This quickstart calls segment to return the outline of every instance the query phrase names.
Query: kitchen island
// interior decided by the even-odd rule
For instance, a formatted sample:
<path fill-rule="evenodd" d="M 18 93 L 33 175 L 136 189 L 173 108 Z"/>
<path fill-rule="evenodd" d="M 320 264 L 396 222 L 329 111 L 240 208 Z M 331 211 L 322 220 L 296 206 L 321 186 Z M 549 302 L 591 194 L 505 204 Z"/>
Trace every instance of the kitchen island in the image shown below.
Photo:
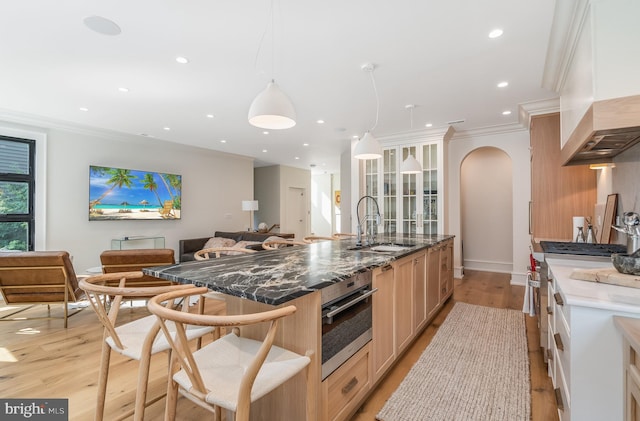
<path fill-rule="evenodd" d="M 282 320 L 275 343 L 300 354 L 312 354 L 306 382 L 302 374 L 252 405 L 252 419 L 343 420 L 350 417 L 407 347 L 428 324 L 453 292 L 453 236 L 394 235 L 377 237 L 380 243 L 402 245 L 396 251 L 376 252 L 366 248 L 354 249 L 356 240 L 348 239 L 321 242 L 259 253 L 145 269 L 144 273 L 177 282 L 204 286 L 225 294 L 228 314 L 249 313 L 270 310 L 273 306 L 296 305 L 296 314 Z M 326 378 L 322 375 L 323 309 L 323 291 L 370 271 L 374 292 L 368 301 L 372 318 L 372 338 Z M 264 327 L 252 327 L 242 330 L 242 335 L 259 338 L 264 333 Z"/>
<path fill-rule="evenodd" d="M 549 270 L 548 296 L 550 304 L 548 308 L 549 360 L 548 370 L 555 389 L 560 420 L 578 420 L 582 421 L 610 419 L 623 419 L 624 409 L 624 390 L 625 374 L 623 362 L 623 334 L 615 327 L 614 316 L 640 319 L 640 289 L 572 279 L 571 275 L 575 269 L 610 269 L 614 266 L 609 262 L 590 260 L 585 256 L 584 259 L 547 259 Z"/>

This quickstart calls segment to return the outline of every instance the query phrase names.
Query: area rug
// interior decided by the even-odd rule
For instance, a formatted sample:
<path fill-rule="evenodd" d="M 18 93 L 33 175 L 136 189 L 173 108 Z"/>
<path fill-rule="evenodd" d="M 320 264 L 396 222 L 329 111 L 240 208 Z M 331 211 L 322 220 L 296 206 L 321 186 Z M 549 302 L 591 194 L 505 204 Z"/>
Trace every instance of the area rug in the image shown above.
<path fill-rule="evenodd" d="M 499 420 L 530 420 L 530 382 L 526 330 L 523 312 L 516 310 L 491 308 L 463 303 L 456 303 L 427 348 L 376 417 L 379 421 L 474 420 L 490 421 Z"/>

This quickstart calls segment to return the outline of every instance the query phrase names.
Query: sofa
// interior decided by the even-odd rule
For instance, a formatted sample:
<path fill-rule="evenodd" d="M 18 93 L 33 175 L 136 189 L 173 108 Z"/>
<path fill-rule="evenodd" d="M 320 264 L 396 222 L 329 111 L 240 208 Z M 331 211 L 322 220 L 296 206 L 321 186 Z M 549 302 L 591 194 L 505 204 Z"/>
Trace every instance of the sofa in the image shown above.
<path fill-rule="evenodd" d="M 271 237 L 276 237 L 278 234 L 270 233 L 263 233 L 246 231 L 234 232 L 228 232 L 216 231 L 213 237 L 207 237 L 179 240 L 179 262 L 193 261 L 195 252 L 204 248 L 207 243 L 213 238 L 226 239 L 232 240 L 233 242 L 217 244 L 220 246 L 240 246 L 251 249 L 258 250 L 263 250 L 262 246 L 262 242 Z"/>

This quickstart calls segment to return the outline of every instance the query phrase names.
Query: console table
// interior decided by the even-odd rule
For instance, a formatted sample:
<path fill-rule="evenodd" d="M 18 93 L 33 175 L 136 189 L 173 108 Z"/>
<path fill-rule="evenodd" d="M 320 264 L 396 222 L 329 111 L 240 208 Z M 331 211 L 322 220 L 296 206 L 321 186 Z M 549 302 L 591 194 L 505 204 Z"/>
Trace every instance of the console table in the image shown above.
<path fill-rule="evenodd" d="M 134 249 L 153 248 L 157 249 L 161 248 L 165 248 L 165 238 L 158 236 L 151 237 L 139 236 L 133 236 L 129 237 L 125 237 L 111 240 L 111 250 L 123 250 Z"/>

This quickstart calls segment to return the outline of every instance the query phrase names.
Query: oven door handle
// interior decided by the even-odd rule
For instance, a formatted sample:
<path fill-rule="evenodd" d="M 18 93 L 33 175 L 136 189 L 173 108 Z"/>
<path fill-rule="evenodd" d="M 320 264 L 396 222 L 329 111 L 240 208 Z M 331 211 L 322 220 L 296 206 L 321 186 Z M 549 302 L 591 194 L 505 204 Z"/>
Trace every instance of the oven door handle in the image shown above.
<path fill-rule="evenodd" d="M 379 290 L 375 288 L 371 290 L 350 301 L 343 305 L 327 313 L 326 313 L 325 317 L 331 318 L 332 317 L 348 308 L 369 297 L 373 294 Z"/>

